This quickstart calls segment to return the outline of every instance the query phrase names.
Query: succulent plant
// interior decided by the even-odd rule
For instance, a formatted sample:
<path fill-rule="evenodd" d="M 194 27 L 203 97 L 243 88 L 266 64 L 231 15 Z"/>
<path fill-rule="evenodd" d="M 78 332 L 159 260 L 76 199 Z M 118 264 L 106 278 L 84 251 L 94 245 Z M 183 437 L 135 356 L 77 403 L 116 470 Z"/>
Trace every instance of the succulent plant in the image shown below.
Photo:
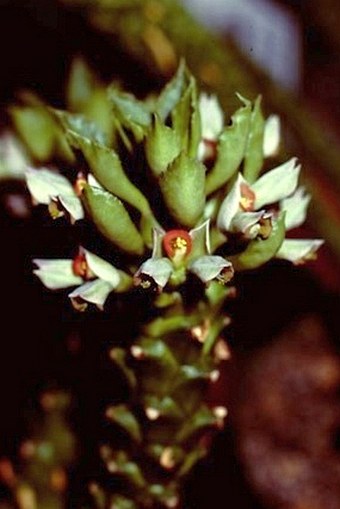
<path fill-rule="evenodd" d="M 95 481 L 90 487 L 96 507 L 125 509 L 181 506 L 181 483 L 192 468 L 207 452 L 211 432 L 222 427 L 228 410 L 222 406 L 208 406 L 207 397 L 208 388 L 218 380 L 220 363 L 228 359 L 230 352 L 221 335 L 229 320 L 226 309 L 228 299 L 234 295 L 233 279 L 236 271 L 253 270 L 277 256 L 298 264 L 311 257 L 323 242 L 317 239 L 285 239 L 286 230 L 300 225 L 305 219 L 309 198 L 298 185 L 300 167 L 294 158 L 261 175 L 265 160 L 267 167 L 279 144 L 279 123 L 277 117 L 263 118 L 260 97 L 253 103 L 238 94 L 240 106 L 225 126 L 223 113 L 215 96 L 199 93 L 195 79 L 183 61 L 171 80 L 160 93 L 140 100 L 113 84 L 106 88 L 97 81 L 81 60 L 76 60 L 68 88 L 68 111 L 55 110 L 27 93 L 22 104 L 12 108 L 12 117 L 17 130 L 38 166 L 58 160 L 58 170 L 51 167 L 28 168 L 26 174 L 28 187 L 35 203 L 45 204 L 54 219 L 64 216 L 77 226 L 78 222 L 92 223 L 95 241 L 90 246 L 80 245 L 70 259 L 35 259 L 35 273 L 49 289 L 74 288 L 68 295 L 75 309 L 83 311 L 90 305 L 102 309 L 111 292 L 119 300 L 124 293 L 124 305 L 129 306 L 129 296 L 139 292 L 149 307 L 148 320 L 138 325 L 139 334 L 109 349 L 110 359 L 121 371 L 129 390 L 125 400 L 108 406 L 105 417 L 125 439 L 101 444 L 100 455 L 109 475 L 114 481 L 110 489 Z"/>

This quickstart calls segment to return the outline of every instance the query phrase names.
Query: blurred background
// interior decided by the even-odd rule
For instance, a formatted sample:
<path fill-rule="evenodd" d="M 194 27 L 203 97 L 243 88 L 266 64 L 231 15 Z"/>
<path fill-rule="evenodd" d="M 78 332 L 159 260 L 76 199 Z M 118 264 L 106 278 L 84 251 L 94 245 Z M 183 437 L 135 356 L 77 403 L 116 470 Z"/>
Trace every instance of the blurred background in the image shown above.
<path fill-rule="evenodd" d="M 57 107 L 64 106 L 64 86 L 74 55 L 83 55 L 105 83 L 114 79 L 141 96 L 162 86 L 182 54 L 205 88 L 218 93 L 227 112 L 234 111 L 235 91 L 251 98 L 262 92 L 265 111 L 278 113 L 282 119 L 285 150 L 303 160 L 304 182 L 314 197 L 308 221 L 298 236 L 326 238 L 318 259 L 301 268 L 276 261 L 256 272 L 239 276 L 237 297 L 230 309 L 234 324 L 225 333 L 234 354 L 212 399 L 226 402 L 230 410 L 230 423 L 218 439 L 212 457 L 199 466 L 188 483 L 187 508 L 209 508 L 213 496 L 216 509 L 230 503 L 236 508 L 340 509 L 340 363 L 339 359 L 340 269 L 340 33 L 338 25 L 340 6 L 336 0 L 285 0 L 184 0 L 178 3 L 158 0 L 82 0 L 0 0 L 0 124 L 3 134 L 9 127 L 8 109 L 22 89 L 31 89 Z M 14 176 L 0 161 L 0 202 L 2 318 L 0 368 L 0 456 L 15 457 L 24 437 L 30 432 L 29 421 L 41 391 L 61 389 L 73 395 L 66 426 L 81 437 L 76 469 L 71 470 L 70 509 L 84 477 L 89 479 L 97 466 L 93 458 L 97 437 L 102 431 L 101 412 L 115 379 L 104 358 L 115 322 L 109 312 L 77 316 L 65 304 L 63 296 L 47 293 L 31 274 L 31 258 L 52 256 L 67 250 L 72 242 L 70 230 L 63 222 L 52 226 L 44 211 L 33 209 L 20 174 Z"/>

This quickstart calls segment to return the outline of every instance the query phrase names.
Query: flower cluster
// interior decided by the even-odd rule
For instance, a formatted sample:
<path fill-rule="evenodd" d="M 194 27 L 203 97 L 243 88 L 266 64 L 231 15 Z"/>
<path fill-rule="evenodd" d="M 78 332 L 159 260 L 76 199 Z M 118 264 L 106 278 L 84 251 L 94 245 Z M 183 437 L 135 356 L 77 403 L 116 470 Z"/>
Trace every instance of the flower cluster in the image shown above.
<path fill-rule="evenodd" d="M 68 217 L 72 224 L 81 220 L 92 220 L 102 235 L 129 257 L 123 261 L 123 271 L 82 247 L 74 260 L 34 260 L 38 268 L 35 273 L 48 288 L 55 289 L 81 285 L 69 295 L 75 307 L 82 309 L 87 301 L 101 308 L 110 292 L 131 289 L 135 285 L 160 291 L 184 284 L 189 272 L 206 285 L 215 280 L 225 284 L 231 280 L 235 271 L 255 268 L 274 257 L 283 258 L 297 264 L 311 258 L 323 242 L 318 239 L 285 239 L 285 231 L 298 227 L 304 222 L 310 197 L 298 184 L 300 168 L 295 157 L 260 176 L 263 160 L 277 155 L 280 142 L 280 123 L 276 114 L 263 121 L 259 99 L 253 104 L 239 95 L 242 105 L 234 114 L 228 126 L 224 126 L 224 114 L 216 96 L 197 92 L 196 82 L 182 63 L 177 73 L 158 98 L 141 102 L 111 85 L 104 96 L 113 111 L 108 143 L 102 131 L 82 115 L 49 110 L 51 125 L 70 153 L 79 154 L 86 163 L 73 181 L 54 168 L 26 168 L 26 181 L 34 203 L 47 205 L 52 218 Z M 118 137 L 130 153 L 134 142 L 142 142 L 151 178 L 160 191 L 163 203 L 176 226 L 167 231 L 160 226 L 165 218 L 156 217 L 148 200 L 127 173 L 114 141 Z M 132 219 L 124 203 L 140 215 L 139 225 Z M 241 249 L 235 253 L 227 249 L 237 238 Z M 143 257 L 137 267 L 131 257 Z M 145 256 L 145 249 L 151 249 L 151 256 Z"/>

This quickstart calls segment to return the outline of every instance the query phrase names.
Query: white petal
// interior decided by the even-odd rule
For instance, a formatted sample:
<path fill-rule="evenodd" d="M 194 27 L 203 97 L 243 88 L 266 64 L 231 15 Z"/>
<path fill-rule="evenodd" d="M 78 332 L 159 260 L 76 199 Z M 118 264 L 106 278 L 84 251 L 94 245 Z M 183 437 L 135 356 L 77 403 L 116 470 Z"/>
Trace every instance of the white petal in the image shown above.
<path fill-rule="evenodd" d="M 283 199 L 280 203 L 280 209 L 286 212 L 285 218 L 285 222 L 286 230 L 290 230 L 303 224 L 306 220 L 307 210 L 309 203 L 311 199 L 311 195 L 305 194 L 305 190 L 303 187 L 299 187 L 293 195 L 287 198 Z"/>
<path fill-rule="evenodd" d="M 23 148 L 13 134 L 6 132 L 0 138 L 0 178 L 17 178 L 21 179 L 25 177 L 25 172 L 28 163 L 28 159 Z"/>
<path fill-rule="evenodd" d="M 208 219 L 199 226 L 189 231 L 189 234 L 192 239 L 193 243 L 193 248 L 195 252 L 195 243 L 199 244 L 203 244 L 207 253 L 210 253 L 211 248 L 210 243 L 210 219 Z"/>
<path fill-rule="evenodd" d="M 236 233 L 238 232 L 245 233 L 250 229 L 256 225 L 267 213 L 266 211 L 262 210 L 263 211 L 249 212 L 238 212 L 234 217 L 231 226 L 230 231 Z"/>
<path fill-rule="evenodd" d="M 265 204 L 275 203 L 292 194 L 296 190 L 301 166 L 296 164 L 297 158 L 293 158 L 285 163 L 266 173 L 255 182 L 251 187 L 256 196 L 255 203 L 255 209 L 262 208 Z"/>
<path fill-rule="evenodd" d="M 40 169 L 27 168 L 26 173 L 26 179 L 29 190 L 36 203 L 49 205 L 51 199 L 61 195 L 76 195 L 71 184 L 64 176 L 50 170 L 42 168 Z"/>
<path fill-rule="evenodd" d="M 65 209 L 74 221 L 80 220 L 84 218 L 84 212 L 82 204 L 80 199 L 74 194 L 75 195 L 59 195 L 58 197 L 59 201 L 64 209 Z"/>
<path fill-rule="evenodd" d="M 106 281 L 100 279 L 96 279 L 96 280 L 88 282 L 84 284 L 77 288 L 68 295 L 70 299 L 81 299 L 84 301 L 94 304 L 102 309 L 105 302 L 108 296 L 114 289 L 110 283 Z"/>
<path fill-rule="evenodd" d="M 33 261 L 38 267 L 38 269 L 33 271 L 35 275 L 39 277 L 39 278 L 46 287 L 50 289 L 61 289 L 81 284 L 83 280 L 81 277 L 75 275 L 72 268 L 73 261 L 68 259 L 34 259 Z"/>
<path fill-rule="evenodd" d="M 210 255 L 208 256 L 203 256 L 194 261 L 190 266 L 189 269 L 192 272 L 202 281 L 206 283 L 218 277 L 224 269 L 228 268 L 232 268 L 231 262 L 227 260 L 220 256 Z"/>
<path fill-rule="evenodd" d="M 89 173 L 87 177 L 87 183 L 92 187 L 101 188 L 99 189 L 104 189 L 102 185 L 97 181 L 93 174 Z"/>
<path fill-rule="evenodd" d="M 275 257 L 288 260 L 294 263 L 302 262 L 316 252 L 324 242 L 324 240 L 318 239 L 285 239 Z"/>
<path fill-rule="evenodd" d="M 280 119 L 278 115 L 273 114 L 268 117 L 265 123 L 264 133 L 263 148 L 264 157 L 270 157 L 277 154 L 280 142 Z"/>
<path fill-rule="evenodd" d="M 216 141 L 223 128 L 224 124 L 224 114 L 216 95 L 209 95 L 202 93 L 199 98 L 199 108 L 201 119 L 202 138 L 208 140 Z"/>
<path fill-rule="evenodd" d="M 173 266 L 169 259 L 165 258 L 148 258 L 140 267 L 134 277 L 138 279 L 141 275 L 145 275 L 149 277 L 154 280 L 156 284 L 162 288 L 166 285 L 173 271 Z"/>
<path fill-rule="evenodd" d="M 158 258 L 162 256 L 162 241 L 164 236 L 166 232 L 163 229 L 154 227 L 156 228 L 153 228 L 153 245 L 152 258 Z"/>
<path fill-rule="evenodd" d="M 112 265 L 110 263 L 91 252 L 85 249 L 84 250 L 86 261 L 91 271 L 100 279 L 109 283 L 114 289 L 118 286 L 120 282 L 120 278 L 119 271 Z"/>
<path fill-rule="evenodd" d="M 225 231 L 229 230 L 233 219 L 237 212 L 239 212 L 240 207 L 241 193 L 241 184 L 246 181 L 239 173 L 236 181 L 227 195 L 223 201 L 220 208 L 217 219 L 217 226 L 220 230 Z"/>

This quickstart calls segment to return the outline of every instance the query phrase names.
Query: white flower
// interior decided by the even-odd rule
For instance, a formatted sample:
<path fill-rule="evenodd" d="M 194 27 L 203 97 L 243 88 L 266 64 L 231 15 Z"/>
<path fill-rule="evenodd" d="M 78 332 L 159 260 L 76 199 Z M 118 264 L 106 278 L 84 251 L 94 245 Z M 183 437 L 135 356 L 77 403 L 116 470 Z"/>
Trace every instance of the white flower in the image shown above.
<path fill-rule="evenodd" d="M 265 158 L 275 156 L 278 151 L 280 143 L 280 119 L 278 115 L 271 114 L 267 119 L 265 123 L 264 131 L 263 148 L 263 154 Z"/>
<path fill-rule="evenodd" d="M 277 258 L 285 259 L 295 264 L 301 264 L 308 260 L 315 259 L 315 254 L 318 249 L 323 245 L 324 241 L 321 239 L 285 239 L 276 255 Z"/>
<path fill-rule="evenodd" d="M 143 263 L 139 268 L 134 277 L 135 283 L 147 289 L 152 286 L 152 282 L 157 285 L 158 290 L 161 291 L 168 282 L 172 276 L 175 276 L 174 280 L 180 283 L 184 281 L 183 277 L 187 269 L 203 281 L 201 282 L 207 283 L 214 279 L 227 283 L 232 277 L 234 272 L 231 263 L 220 256 L 210 255 L 209 226 L 209 220 L 198 227 L 193 229 L 188 232 L 184 230 L 169 230 L 168 232 L 158 229 L 154 229 L 154 238 L 152 256 Z"/>
<path fill-rule="evenodd" d="M 34 259 L 33 261 L 38 268 L 34 272 L 46 287 L 53 290 L 68 288 L 74 286 L 79 286 L 68 295 L 71 300 L 73 305 L 78 309 L 82 309 L 86 306 L 86 302 L 94 304 L 101 310 L 109 294 L 118 287 L 121 281 L 121 277 L 119 271 L 109 263 L 86 249 L 80 248 L 78 256 L 74 259 Z"/>
<path fill-rule="evenodd" d="M 290 230 L 297 227 L 301 225 L 305 222 L 307 214 L 307 209 L 311 199 L 311 195 L 305 193 L 305 187 L 299 187 L 294 194 L 280 201 L 280 210 L 285 211 L 285 221 L 286 229 Z"/>
<path fill-rule="evenodd" d="M 199 108 L 201 120 L 201 141 L 198 150 L 198 156 L 199 160 L 204 160 L 214 155 L 214 150 L 216 146 L 218 138 L 222 131 L 224 126 L 224 114 L 216 96 L 217 95 L 208 95 L 205 93 L 201 93 L 199 99 Z"/>
<path fill-rule="evenodd" d="M 205 255 L 207 256 L 202 256 L 197 259 L 189 265 L 189 270 L 197 276 L 203 283 L 207 283 L 215 279 L 224 283 L 229 282 L 232 278 L 234 274 L 234 270 L 231 262 L 227 260 L 220 256 L 214 255 Z"/>
<path fill-rule="evenodd" d="M 210 96 L 205 93 L 201 93 L 199 99 L 199 108 L 201 119 L 201 126 L 202 138 L 205 140 L 216 141 L 223 129 L 224 125 L 224 114 L 216 95 L 210 95 Z"/>
<path fill-rule="evenodd" d="M 225 232 L 240 232 L 244 234 L 249 238 L 253 238 L 259 234 L 263 230 L 268 231 L 268 225 L 271 219 L 271 214 L 260 208 L 266 205 L 276 203 L 293 194 L 297 187 L 300 170 L 300 165 L 296 165 L 296 157 L 270 171 L 262 176 L 253 184 L 249 184 L 240 173 L 235 183 L 221 205 L 217 219 L 217 225 L 219 229 Z"/>
<path fill-rule="evenodd" d="M 87 180 L 83 176 L 79 176 L 74 187 L 68 179 L 59 173 L 46 168 L 34 169 L 36 168 L 26 168 L 26 180 L 28 188 L 35 204 L 49 205 L 51 214 L 55 218 L 64 215 L 64 210 L 68 213 L 72 222 L 79 220 L 84 218 L 84 210 L 79 196 L 80 192 L 75 191 L 79 186 L 79 182 L 88 183 L 94 187 L 101 187 L 91 174 L 88 175 Z"/>

